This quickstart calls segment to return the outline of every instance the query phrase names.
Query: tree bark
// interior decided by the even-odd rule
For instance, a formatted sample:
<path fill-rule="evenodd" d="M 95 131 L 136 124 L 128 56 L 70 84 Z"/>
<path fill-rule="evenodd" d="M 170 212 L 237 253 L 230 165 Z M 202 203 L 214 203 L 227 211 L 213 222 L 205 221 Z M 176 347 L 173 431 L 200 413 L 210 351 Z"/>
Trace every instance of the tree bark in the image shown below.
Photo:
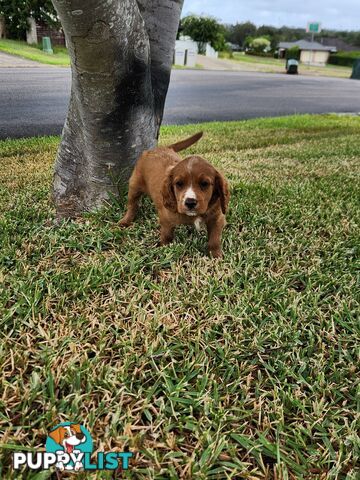
<path fill-rule="evenodd" d="M 28 17 L 28 29 L 26 32 L 26 40 L 28 44 L 36 44 L 37 46 L 38 40 L 36 26 L 36 22 L 34 18 L 32 17 Z"/>
<path fill-rule="evenodd" d="M 118 195 L 120 185 L 126 181 L 138 156 L 145 150 L 156 146 L 170 75 L 173 51 L 183 0 L 85 0 L 53 0 L 65 33 L 71 62 L 72 80 L 69 108 L 55 165 L 53 193 L 58 218 L 73 217 L 82 212 L 99 208 L 110 195 Z"/>
<path fill-rule="evenodd" d="M 174 49 L 180 18 L 182 8 L 184 0 L 137 0 L 139 8 L 144 20 L 150 43 L 151 65 L 151 76 L 154 98 L 154 109 L 157 132 L 158 137 L 163 115 L 164 106 L 167 94 L 173 60 Z"/>

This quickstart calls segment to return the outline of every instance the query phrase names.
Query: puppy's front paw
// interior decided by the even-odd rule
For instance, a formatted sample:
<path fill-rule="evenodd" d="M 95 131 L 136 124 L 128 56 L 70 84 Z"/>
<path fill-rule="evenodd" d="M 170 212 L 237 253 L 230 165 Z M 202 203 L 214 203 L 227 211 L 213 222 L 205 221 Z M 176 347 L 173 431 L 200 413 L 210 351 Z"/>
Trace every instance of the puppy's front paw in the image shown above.
<path fill-rule="evenodd" d="M 173 240 L 172 238 L 170 239 L 161 239 L 158 244 L 160 246 L 165 246 L 170 244 L 170 242 L 171 244 Z"/>
<path fill-rule="evenodd" d="M 119 226 L 125 228 L 129 227 L 130 226 L 132 222 L 127 219 L 126 218 L 125 216 L 124 218 L 119 221 Z"/>
<path fill-rule="evenodd" d="M 210 257 L 215 258 L 222 258 L 223 255 L 221 249 L 218 249 L 214 250 L 210 250 L 209 253 Z"/>

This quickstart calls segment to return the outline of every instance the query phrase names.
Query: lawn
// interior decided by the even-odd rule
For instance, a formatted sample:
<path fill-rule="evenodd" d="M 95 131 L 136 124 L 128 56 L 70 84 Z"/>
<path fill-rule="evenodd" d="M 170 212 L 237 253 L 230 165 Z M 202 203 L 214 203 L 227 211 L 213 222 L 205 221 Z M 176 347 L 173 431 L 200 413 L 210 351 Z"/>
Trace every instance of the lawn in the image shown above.
<path fill-rule="evenodd" d="M 249 55 L 245 55 L 239 52 L 234 52 L 231 60 L 238 62 L 243 65 L 244 69 L 252 71 L 258 71 L 270 73 L 283 73 L 285 70 L 285 60 L 269 57 L 265 57 Z M 346 67 L 328 64 L 324 67 L 311 66 L 299 63 L 299 74 L 322 76 L 330 76 L 344 78 L 350 78 L 352 70 L 350 67 Z M 221 53 L 220 56 L 227 59 L 230 57 L 227 53 Z"/>
<path fill-rule="evenodd" d="M 35 46 L 31 46 L 24 42 L 13 40 L 4 39 L 0 39 L 0 51 L 11 54 L 19 56 L 23 58 L 39 62 L 41 63 L 59 66 L 70 66 L 69 56 L 65 48 L 59 47 L 53 47 L 54 54 L 49 54 L 42 51 L 39 47 Z"/>
<path fill-rule="evenodd" d="M 181 227 L 172 246 L 157 247 L 158 233 L 156 215 L 149 201 L 145 201 L 138 222 L 124 231 L 116 225 L 125 207 L 124 197 L 99 213 L 88 214 L 81 220 L 56 226 L 50 196 L 52 166 L 59 138 L 54 137 L 0 142 L 0 278 L 1 384 L 0 422 L 2 459 L 0 477 L 6 479 L 15 478 L 10 465 L 10 453 L 17 448 L 41 449 L 48 430 L 61 421 L 81 421 L 91 431 L 97 450 L 129 449 L 137 453 L 130 471 L 123 476 L 132 479 L 359 479 L 358 393 L 359 367 L 359 291 L 356 284 L 358 271 L 360 198 L 359 186 L 360 118 L 328 115 L 292 117 L 162 128 L 161 143 L 166 144 L 203 129 L 206 137 L 188 151 L 203 155 L 226 174 L 231 185 L 232 198 L 224 238 L 224 258 L 219 261 L 205 256 L 205 237 Z M 37 477 L 26 472 L 16 478 L 49 478 L 49 472 Z M 102 472 L 90 478 L 111 478 L 111 474 Z"/>
<path fill-rule="evenodd" d="M 235 60 L 242 62 L 254 64 L 260 64 L 258 63 L 266 64 L 275 65 L 284 67 L 285 61 L 280 59 L 277 59 L 273 57 L 266 57 L 251 55 L 246 55 L 240 52 L 234 52 L 232 58 Z"/>

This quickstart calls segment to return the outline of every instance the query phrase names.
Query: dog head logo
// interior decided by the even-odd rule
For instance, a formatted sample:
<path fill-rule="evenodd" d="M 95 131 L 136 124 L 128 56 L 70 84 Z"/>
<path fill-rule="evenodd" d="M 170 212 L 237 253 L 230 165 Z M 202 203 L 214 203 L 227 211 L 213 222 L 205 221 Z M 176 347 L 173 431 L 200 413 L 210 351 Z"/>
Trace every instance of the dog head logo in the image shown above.
<path fill-rule="evenodd" d="M 85 453 L 92 453 L 93 447 L 93 443 L 90 434 L 84 426 L 77 423 L 65 422 L 58 425 L 50 431 L 46 441 L 46 452 L 57 454 L 58 461 L 56 467 L 61 470 L 73 470 L 77 471 L 82 470 L 84 466 L 82 461 Z"/>

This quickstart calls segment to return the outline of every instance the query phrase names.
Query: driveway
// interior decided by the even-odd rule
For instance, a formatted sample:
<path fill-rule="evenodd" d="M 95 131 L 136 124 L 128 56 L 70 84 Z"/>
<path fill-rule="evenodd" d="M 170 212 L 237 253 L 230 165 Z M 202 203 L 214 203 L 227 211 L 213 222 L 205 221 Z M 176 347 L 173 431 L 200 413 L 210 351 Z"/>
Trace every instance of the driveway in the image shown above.
<path fill-rule="evenodd" d="M 232 71 L 249 71 L 249 66 L 248 64 L 226 59 L 222 59 L 213 57 L 207 57 L 203 55 L 197 55 L 197 64 L 204 68 L 206 70 Z M 250 72 L 252 65 L 250 63 Z M 253 68 L 252 72 L 257 70 Z"/>
<path fill-rule="evenodd" d="M 326 113 L 330 112 L 355 113 L 360 112 L 360 81 L 355 80 L 323 77 L 295 76 L 254 72 L 187 70 L 173 70 L 165 109 L 164 124 L 181 124 L 214 121 L 238 120 L 260 117 L 289 115 L 299 113 Z M 44 66 L 33 68 L 26 67 L 0 68 L 0 138 L 60 134 L 66 114 L 70 88 L 70 69 Z"/>
<path fill-rule="evenodd" d="M 37 62 L 21 58 L 21 57 L 13 55 L 10 55 L 0 51 L 0 68 L 25 68 L 30 67 L 34 68 L 38 67 L 42 67 L 43 65 Z"/>

